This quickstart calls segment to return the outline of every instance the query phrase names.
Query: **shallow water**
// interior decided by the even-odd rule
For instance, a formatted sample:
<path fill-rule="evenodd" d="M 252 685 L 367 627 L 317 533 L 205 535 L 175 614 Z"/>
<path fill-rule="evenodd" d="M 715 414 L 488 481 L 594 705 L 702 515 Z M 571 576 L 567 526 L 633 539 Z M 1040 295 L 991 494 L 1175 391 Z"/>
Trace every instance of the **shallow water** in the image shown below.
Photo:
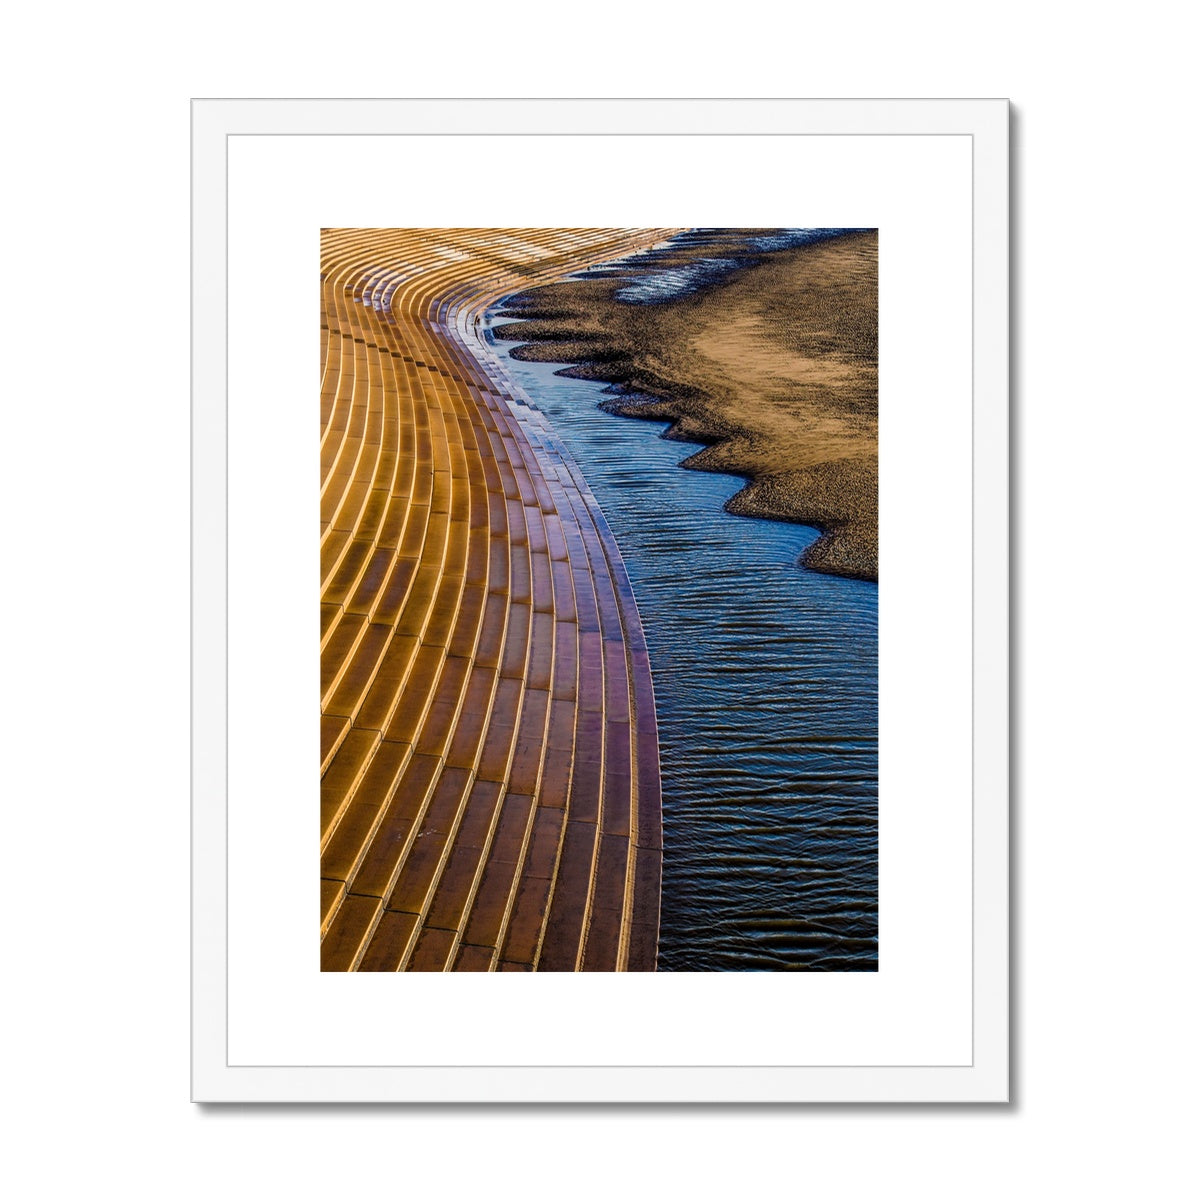
<path fill-rule="evenodd" d="M 729 515 L 722 507 L 742 481 L 678 467 L 696 447 L 657 436 L 666 425 L 612 415 L 596 407 L 612 394 L 604 385 L 557 376 L 563 365 L 520 362 L 506 352 L 513 344 L 492 340 L 500 303 L 485 316 L 484 338 L 576 457 L 613 530 L 633 583 L 650 651 L 658 712 L 663 791 L 664 853 L 660 970 L 875 970 L 877 928 L 877 585 L 805 571 L 795 560 L 817 534 L 807 527 Z"/>

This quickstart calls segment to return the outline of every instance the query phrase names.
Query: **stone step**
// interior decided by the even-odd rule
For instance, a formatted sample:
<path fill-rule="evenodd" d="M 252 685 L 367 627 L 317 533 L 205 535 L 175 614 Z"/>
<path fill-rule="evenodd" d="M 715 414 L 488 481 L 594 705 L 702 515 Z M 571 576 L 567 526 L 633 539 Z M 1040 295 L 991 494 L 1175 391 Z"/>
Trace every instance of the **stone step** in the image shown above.
<path fill-rule="evenodd" d="M 474 230 L 326 230 L 322 242 L 322 970 L 651 970 L 655 962 L 661 849 L 656 728 L 648 663 L 632 592 L 596 502 L 541 415 L 527 406 L 477 338 L 477 315 L 492 300 L 657 240 L 668 231 Z"/>

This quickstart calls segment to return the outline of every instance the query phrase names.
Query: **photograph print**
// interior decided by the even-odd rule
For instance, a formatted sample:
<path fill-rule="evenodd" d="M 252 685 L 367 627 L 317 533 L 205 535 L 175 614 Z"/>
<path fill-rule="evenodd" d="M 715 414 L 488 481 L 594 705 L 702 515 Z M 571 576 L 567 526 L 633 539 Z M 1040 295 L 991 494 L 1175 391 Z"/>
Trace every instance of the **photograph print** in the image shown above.
<path fill-rule="evenodd" d="M 339 228 L 320 231 L 320 909 L 321 971 L 870 972 L 878 970 L 878 231 L 798 226 L 786 228 Z"/>

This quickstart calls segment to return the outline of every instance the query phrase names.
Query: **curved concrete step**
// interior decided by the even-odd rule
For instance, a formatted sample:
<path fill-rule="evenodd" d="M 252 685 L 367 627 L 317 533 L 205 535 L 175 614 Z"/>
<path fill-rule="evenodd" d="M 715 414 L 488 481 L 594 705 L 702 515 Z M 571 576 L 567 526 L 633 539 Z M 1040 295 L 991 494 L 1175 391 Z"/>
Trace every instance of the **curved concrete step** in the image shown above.
<path fill-rule="evenodd" d="M 661 851 L 656 730 L 649 668 L 635 604 L 615 544 L 585 483 L 537 411 L 510 403 L 514 388 L 474 334 L 478 312 L 499 297 L 660 240 L 668 231 L 330 230 L 322 243 L 322 968 L 327 970 L 654 969 Z"/>

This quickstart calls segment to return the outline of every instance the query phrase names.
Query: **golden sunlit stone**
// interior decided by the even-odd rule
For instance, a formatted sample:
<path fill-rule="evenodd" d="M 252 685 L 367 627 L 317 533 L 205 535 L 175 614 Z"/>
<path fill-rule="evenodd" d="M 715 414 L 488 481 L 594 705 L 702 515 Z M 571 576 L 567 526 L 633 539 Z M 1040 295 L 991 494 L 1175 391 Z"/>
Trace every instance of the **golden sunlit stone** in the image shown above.
<path fill-rule="evenodd" d="M 654 970 L 657 949 L 661 847 L 658 747 L 648 656 L 620 554 L 582 478 L 535 411 L 518 419 L 506 398 L 507 378 L 478 348 L 477 316 L 497 298 L 659 242 L 674 230 L 344 230 L 322 231 L 321 388 L 322 970 Z"/>

